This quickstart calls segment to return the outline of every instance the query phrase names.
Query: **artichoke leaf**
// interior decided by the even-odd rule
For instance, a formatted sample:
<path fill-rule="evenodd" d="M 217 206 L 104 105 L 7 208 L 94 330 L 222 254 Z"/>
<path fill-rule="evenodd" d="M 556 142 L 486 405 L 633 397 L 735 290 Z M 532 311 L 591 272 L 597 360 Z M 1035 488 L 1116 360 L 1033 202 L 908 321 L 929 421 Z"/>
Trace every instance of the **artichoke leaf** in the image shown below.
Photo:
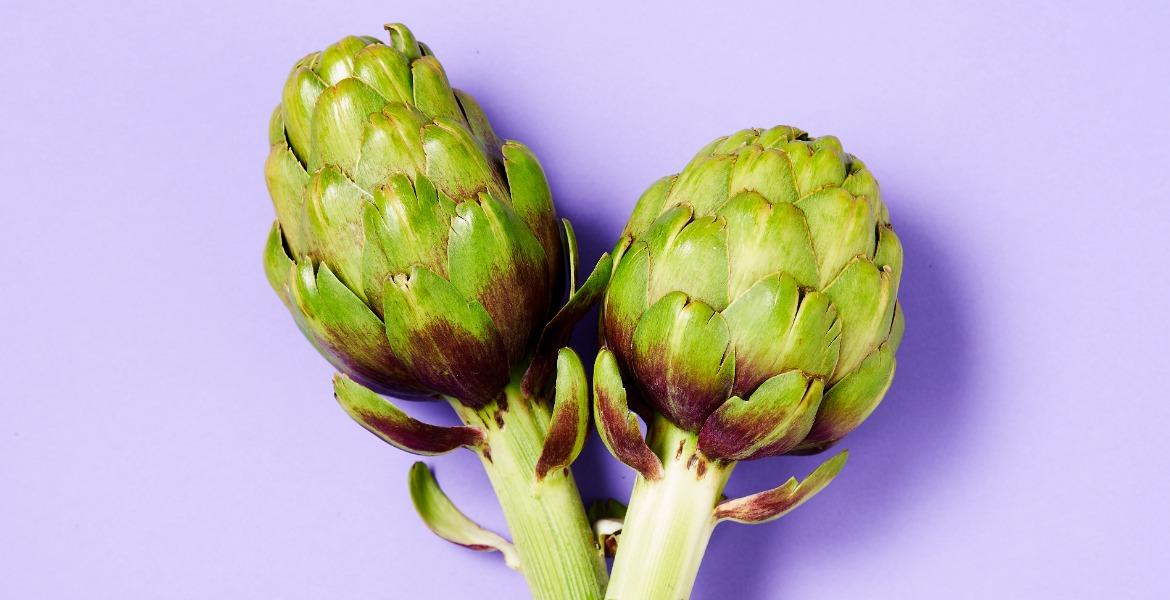
<path fill-rule="evenodd" d="M 409 478 L 409 486 L 412 503 L 426 526 L 434 533 L 445 540 L 476 551 L 497 551 L 501 552 L 508 567 L 519 570 L 521 565 L 519 556 L 514 546 L 501 536 L 478 525 L 458 509 L 441 489 L 427 465 L 417 461 L 410 469 Z"/>
<path fill-rule="evenodd" d="M 584 445 L 588 429 L 589 411 L 589 387 L 581 360 L 572 349 L 565 347 L 560 350 L 557 357 L 557 375 L 555 385 L 555 399 L 548 431 L 535 470 L 537 481 L 543 480 L 550 472 L 566 469 L 576 459 Z"/>
<path fill-rule="evenodd" d="M 422 56 L 422 52 L 419 43 L 411 31 L 403 23 L 392 23 L 383 25 L 389 36 L 391 46 L 401 53 L 410 61 L 416 60 Z"/>
<path fill-rule="evenodd" d="M 266 276 L 271 286 L 286 306 L 291 308 L 288 281 L 294 265 L 293 261 L 288 255 L 284 245 L 284 239 L 279 221 L 274 221 L 266 242 L 263 259 Z"/>
<path fill-rule="evenodd" d="M 311 137 L 312 145 L 307 171 L 314 172 L 326 165 L 334 165 L 352 177 L 359 158 L 365 125 L 371 115 L 380 112 L 386 101 L 373 89 L 359 79 L 347 78 L 324 90 L 319 97 L 313 112 Z"/>
<path fill-rule="evenodd" d="M 688 431 L 696 432 L 712 412 L 729 397 L 735 374 L 735 360 L 727 324 L 722 315 L 700 300 L 690 298 L 682 292 L 672 292 L 651 306 L 643 315 L 634 331 L 633 371 L 646 394 L 647 400 L 676 424 Z"/>
<path fill-rule="evenodd" d="M 310 261 L 304 261 L 293 268 L 288 282 L 294 317 L 308 338 L 335 367 L 376 392 L 396 396 L 413 396 L 426 395 L 431 393 L 421 386 L 387 342 L 382 322 L 356 294 L 341 282 L 326 263 L 316 268 Z"/>
<path fill-rule="evenodd" d="M 477 302 L 464 297 L 453 284 L 430 270 L 415 265 L 408 275 L 397 275 L 386 282 L 383 293 L 385 332 L 389 345 L 418 380 L 437 392 L 456 398 L 468 406 L 479 407 L 495 399 L 508 381 L 508 364 L 504 356 L 503 342 L 490 314 Z"/>
<path fill-rule="evenodd" d="M 457 101 L 464 119 L 474 135 L 489 153 L 496 153 L 500 151 L 501 144 L 496 136 L 486 115 L 476 100 L 468 93 L 458 89 L 453 89 Z"/>
<path fill-rule="evenodd" d="M 825 393 L 814 425 L 806 438 L 800 445 L 799 450 L 804 453 L 816 452 L 827 448 L 856 428 L 872 414 L 891 385 L 896 367 L 893 346 L 885 342 L 863 360 L 859 367 L 831 386 Z"/>
<path fill-rule="evenodd" d="M 434 455 L 446 453 L 461 447 L 478 448 L 484 443 L 484 435 L 480 429 L 467 426 L 438 426 L 422 422 L 410 417 L 388 400 L 342 374 L 334 376 L 334 396 L 347 414 L 363 427 L 384 441 L 400 449 L 419 455 Z"/>
<path fill-rule="evenodd" d="M 456 206 L 456 216 L 451 222 L 447 253 L 449 280 L 463 296 L 475 300 L 490 314 L 503 342 L 508 362 L 513 365 L 526 353 L 535 325 L 546 318 L 550 294 L 545 272 L 545 253 L 539 242 L 510 207 L 485 192 L 475 201 L 467 201 Z"/>
<path fill-rule="evenodd" d="M 508 196 L 503 190 L 497 174 L 484 151 L 463 124 L 447 118 L 438 118 L 424 127 L 422 134 L 423 146 L 426 157 L 425 172 L 436 188 L 457 199 L 475 198 L 480 192 L 490 192 L 494 197 L 508 200 Z"/>
<path fill-rule="evenodd" d="M 574 289 L 575 276 L 571 276 L 570 294 L 568 299 L 544 327 L 536 346 L 532 360 L 522 379 L 522 388 L 525 394 L 531 397 L 537 397 L 541 395 L 553 370 L 553 357 L 557 349 L 567 344 L 571 336 L 574 326 L 595 303 L 599 301 L 606 290 L 612 268 L 612 259 L 608 253 L 604 253 L 599 259 L 594 269 L 579 289 Z M 570 224 L 565 219 L 566 245 L 569 254 L 570 274 L 576 271 L 576 242 Z"/>
<path fill-rule="evenodd" d="M 404 55 L 392 47 L 379 43 L 368 45 L 354 57 L 354 75 L 380 94 L 388 102 L 412 103 L 414 98 L 411 68 L 409 62 Z"/>
<path fill-rule="evenodd" d="M 824 462 L 802 481 L 792 478 L 778 487 L 744 497 L 724 501 L 718 504 L 714 511 L 714 517 L 717 523 L 725 520 L 748 524 L 759 524 L 779 518 L 789 513 L 826 487 L 838 474 L 847 460 L 849 452 L 845 451 Z"/>
<path fill-rule="evenodd" d="M 548 281 L 554 281 L 562 265 L 559 247 L 561 242 L 549 185 L 542 167 L 533 152 L 522 144 L 508 140 L 500 149 L 502 153 L 505 174 L 512 207 L 545 248 Z M 571 276 L 576 270 L 570 270 Z"/>
<path fill-rule="evenodd" d="M 698 446 L 708 457 L 739 461 L 786 453 L 803 440 L 811 428 L 822 398 L 823 383 L 818 379 L 809 378 L 799 371 L 786 371 L 767 380 L 746 400 L 733 396 L 709 416 L 699 433 Z"/>
<path fill-rule="evenodd" d="M 641 474 L 646 480 L 656 480 L 662 477 L 662 463 L 658 456 L 650 449 L 641 432 L 635 416 L 630 412 L 620 370 L 614 354 L 606 348 L 602 348 L 597 355 L 594 368 L 594 414 L 600 436 L 612 455 Z"/>
<path fill-rule="evenodd" d="M 434 119 L 449 119 L 457 121 L 460 127 L 467 127 L 463 114 L 441 64 L 433 56 L 426 56 L 413 61 L 412 65 L 414 104 L 425 114 Z"/>

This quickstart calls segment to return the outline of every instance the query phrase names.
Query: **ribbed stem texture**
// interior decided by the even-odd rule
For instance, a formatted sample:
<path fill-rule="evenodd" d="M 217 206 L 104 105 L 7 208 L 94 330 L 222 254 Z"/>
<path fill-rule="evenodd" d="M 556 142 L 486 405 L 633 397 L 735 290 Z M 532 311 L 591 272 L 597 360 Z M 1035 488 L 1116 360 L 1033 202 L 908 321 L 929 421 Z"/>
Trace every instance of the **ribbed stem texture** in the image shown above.
<path fill-rule="evenodd" d="M 486 432 L 487 448 L 479 453 L 502 508 L 521 563 L 520 568 L 535 600 L 597 600 L 602 599 L 606 583 L 605 563 L 595 540 L 572 475 L 567 469 L 551 472 L 542 482 L 535 479 L 535 469 L 549 425 L 548 409 L 523 397 L 515 386 L 509 386 L 506 405 L 493 404 L 476 412 L 453 402 L 463 421 L 483 428 Z"/>
<path fill-rule="evenodd" d="M 663 478 L 650 482 L 639 476 L 635 484 L 621 534 L 610 584 L 606 592 L 606 600 L 681 600 L 689 598 L 700 564 L 715 523 L 713 512 L 735 463 L 712 463 L 696 454 L 694 435 L 681 430 L 660 417 L 652 426 L 649 443 L 664 463 Z"/>

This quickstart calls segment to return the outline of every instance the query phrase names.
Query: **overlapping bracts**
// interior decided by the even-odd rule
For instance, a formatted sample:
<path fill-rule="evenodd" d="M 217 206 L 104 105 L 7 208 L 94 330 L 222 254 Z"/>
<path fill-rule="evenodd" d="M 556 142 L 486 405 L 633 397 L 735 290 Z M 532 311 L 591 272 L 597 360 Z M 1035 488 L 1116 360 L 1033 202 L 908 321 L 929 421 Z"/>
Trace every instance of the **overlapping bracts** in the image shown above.
<path fill-rule="evenodd" d="M 904 323 L 896 295 L 902 269 L 902 250 L 874 177 L 860 160 L 844 152 L 834 136 L 812 138 L 799 129 L 783 126 L 766 130 L 748 129 L 716 140 L 699 152 L 680 174 L 660 179 L 642 195 L 614 253 L 615 265 L 603 310 L 604 357 L 612 351 L 632 397 L 699 437 L 699 448 L 710 458 L 736 460 L 825 449 L 861 423 L 873 411 L 891 382 Z M 622 431 L 621 411 L 615 412 L 613 432 Z"/>
<path fill-rule="evenodd" d="M 404 26 L 391 25 L 388 45 L 369 37 L 348 37 L 295 63 L 271 120 L 266 179 L 277 215 L 264 255 L 268 278 L 307 337 L 342 372 L 372 390 L 397 397 L 449 395 L 472 407 L 497 399 L 515 367 L 526 359 L 551 311 L 561 260 L 560 233 L 544 173 L 532 152 L 516 142 L 499 143 L 481 109 L 469 95 L 451 88 L 440 63 Z"/>

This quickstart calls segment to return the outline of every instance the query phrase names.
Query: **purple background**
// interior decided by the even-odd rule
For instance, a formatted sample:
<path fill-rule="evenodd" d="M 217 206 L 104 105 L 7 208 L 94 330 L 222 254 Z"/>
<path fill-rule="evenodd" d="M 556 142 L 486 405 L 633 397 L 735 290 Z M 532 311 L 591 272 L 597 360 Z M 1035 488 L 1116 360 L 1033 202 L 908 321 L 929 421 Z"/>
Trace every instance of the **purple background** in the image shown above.
<path fill-rule="evenodd" d="M 90 9 L 13 1 L 0 9 L 5 55 L 0 97 L 0 250 L 6 267 L 0 289 L 0 598 L 517 598 L 524 582 L 494 555 L 473 554 L 434 538 L 412 514 L 405 485 L 410 456 L 387 447 L 349 421 L 330 398 L 330 370 L 301 337 L 263 278 L 259 253 L 273 215 L 261 176 L 268 117 L 291 62 L 347 33 L 379 34 L 382 22 L 403 20 L 440 55 L 454 83 L 477 96 L 501 134 L 533 146 L 546 165 L 559 209 L 576 223 L 589 262 L 613 241 L 638 194 L 655 178 L 678 170 L 704 142 L 739 128 L 787 123 L 839 138 L 877 173 L 908 255 L 902 295 L 909 325 L 893 390 L 871 420 L 845 443 L 854 453 L 842 476 L 817 499 L 776 524 L 718 527 L 697 584 L 696 598 L 1170 598 L 1170 395 L 1167 390 L 1170 128 L 1166 2 L 1135 2 L 1105 10 L 1063 2 L 877 3 L 869 9 L 807 2 L 738 9 L 596 6 L 554 10 L 536 2 L 508 5 L 362 2 L 352 9 L 323 11 L 320 2 L 284 2 L 261 9 L 234 0 L 162 4 L 137 1 Z M 503 523 L 476 459 L 460 453 L 427 461 L 463 510 L 496 529 Z M 587 497 L 627 496 L 632 478 L 594 439 L 575 468 Z M 742 465 L 729 487 L 735 495 L 771 486 L 811 468 L 808 460 L 776 459 Z M 443 407 L 414 405 L 413 414 L 439 419 Z"/>

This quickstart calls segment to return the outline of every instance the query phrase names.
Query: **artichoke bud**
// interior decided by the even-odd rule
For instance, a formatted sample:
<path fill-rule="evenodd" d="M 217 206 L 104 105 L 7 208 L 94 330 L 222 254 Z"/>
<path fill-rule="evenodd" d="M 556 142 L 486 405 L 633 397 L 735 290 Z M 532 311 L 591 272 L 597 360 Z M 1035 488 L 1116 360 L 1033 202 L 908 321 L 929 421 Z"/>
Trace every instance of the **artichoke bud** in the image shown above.
<path fill-rule="evenodd" d="M 602 339 L 634 394 L 679 427 L 696 435 L 699 449 L 713 459 L 744 460 L 778 454 L 821 451 L 858 426 L 875 409 L 893 379 L 894 355 L 905 327 L 897 296 L 903 253 L 874 178 L 863 163 L 845 152 L 836 137 L 813 138 L 799 129 L 783 126 L 766 130 L 746 129 L 708 143 L 679 174 L 658 180 L 641 196 L 625 229 L 601 312 Z M 614 424 L 611 436 L 623 430 Z"/>
<path fill-rule="evenodd" d="M 270 152 L 264 175 L 278 218 L 265 249 L 265 273 L 306 336 L 331 363 L 352 380 L 378 393 L 409 396 L 449 395 L 470 406 L 481 406 L 497 398 L 514 373 L 530 358 L 541 327 L 551 314 L 553 292 L 562 267 L 559 229 L 544 174 L 535 157 L 519 143 L 499 144 L 481 108 L 468 94 L 452 89 L 440 63 L 403 25 L 389 25 L 389 43 L 352 35 L 295 63 L 269 124 Z"/>

